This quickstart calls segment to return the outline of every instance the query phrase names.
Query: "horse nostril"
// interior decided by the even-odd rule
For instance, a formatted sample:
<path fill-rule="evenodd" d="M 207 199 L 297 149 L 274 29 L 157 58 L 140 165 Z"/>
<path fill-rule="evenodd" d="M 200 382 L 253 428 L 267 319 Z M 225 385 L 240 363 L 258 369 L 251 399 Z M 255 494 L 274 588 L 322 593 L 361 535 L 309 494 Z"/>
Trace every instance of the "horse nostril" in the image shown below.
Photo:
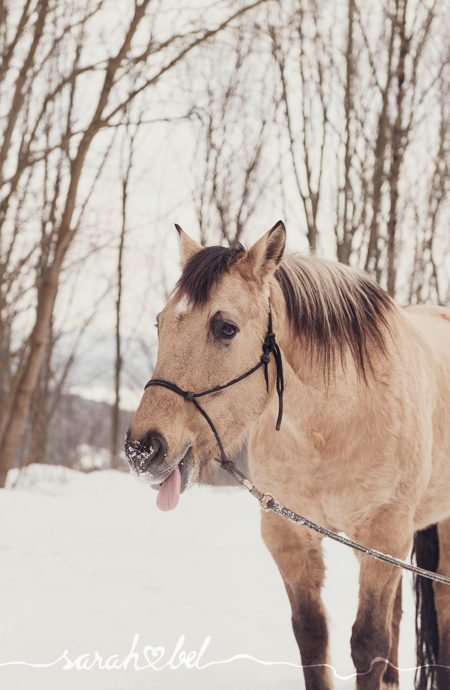
<path fill-rule="evenodd" d="M 166 439 L 159 433 L 152 431 L 151 430 L 141 442 L 143 461 L 142 465 L 146 469 L 150 469 L 150 467 L 155 465 L 155 463 L 160 463 L 164 462 L 168 454 L 168 445 Z"/>
<path fill-rule="evenodd" d="M 128 436 L 125 442 L 125 450 L 128 461 L 132 469 L 140 474 L 144 473 L 156 476 L 159 470 L 164 468 L 167 458 L 169 450 L 168 443 L 162 434 L 152 430 L 139 440 L 133 440 Z"/>

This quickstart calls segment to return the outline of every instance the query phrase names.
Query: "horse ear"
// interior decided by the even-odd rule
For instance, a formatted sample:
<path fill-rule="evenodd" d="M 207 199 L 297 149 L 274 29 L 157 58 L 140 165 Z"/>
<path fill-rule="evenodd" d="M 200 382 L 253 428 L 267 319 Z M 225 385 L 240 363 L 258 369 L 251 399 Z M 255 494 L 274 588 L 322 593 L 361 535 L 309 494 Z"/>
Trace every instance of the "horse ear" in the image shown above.
<path fill-rule="evenodd" d="M 248 250 L 247 255 L 247 260 L 251 263 L 255 276 L 261 280 L 273 274 L 281 261 L 284 252 L 286 240 L 286 230 L 282 221 L 279 221 Z"/>
<path fill-rule="evenodd" d="M 181 257 L 182 265 L 184 266 L 194 254 L 203 249 L 203 247 L 183 231 L 181 227 L 177 224 L 174 225 L 179 235 L 179 242 Z"/>

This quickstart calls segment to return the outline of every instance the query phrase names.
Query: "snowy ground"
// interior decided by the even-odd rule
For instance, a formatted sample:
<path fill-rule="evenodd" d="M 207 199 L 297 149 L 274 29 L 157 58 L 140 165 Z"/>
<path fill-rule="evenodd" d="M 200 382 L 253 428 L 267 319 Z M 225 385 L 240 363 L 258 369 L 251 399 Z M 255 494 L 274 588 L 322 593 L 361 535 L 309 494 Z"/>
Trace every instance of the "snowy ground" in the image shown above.
<path fill-rule="evenodd" d="M 107 471 L 85 475 L 64 468 L 30 466 L 27 476 L 20 476 L 15 489 L 0 490 L 0 544 L 1 564 L 0 687 L 6 690 L 79 690 L 132 690 L 152 688 L 159 690 L 221 690 L 246 687 L 252 690 L 299 690 L 304 687 L 296 648 L 290 626 L 290 613 L 281 578 L 259 535 L 259 511 L 256 501 L 241 489 L 201 487 L 184 496 L 173 513 L 160 513 L 155 506 L 155 492 L 121 473 Z M 353 554 L 340 544 L 326 543 L 328 569 L 325 596 L 331 627 L 331 660 L 336 673 L 335 689 L 354 689 L 354 680 L 341 678 L 353 674 L 349 647 L 350 629 L 355 614 L 357 595 L 357 561 Z M 413 668 L 413 609 L 410 577 L 405 578 L 400 667 Z M 123 664 L 121 669 L 99 669 L 99 660 L 91 670 L 78 670 L 73 663 L 92 665 L 96 650 L 103 660 L 117 654 L 109 663 Z M 181 668 L 179 652 L 170 661 L 181 635 L 181 652 L 199 653 L 203 644 L 207 645 L 195 668 L 194 653 Z M 401 690 L 413 689 L 413 672 L 401 674 Z M 7 663 L 51 664 L 66 652 L 66 658 L 49 667 L 14 665 Z M 222 664 L 236 655 L 249 655 L 261 661 L 241 657 Z M 167 666 L 158 671 L 148 665 Z"/>

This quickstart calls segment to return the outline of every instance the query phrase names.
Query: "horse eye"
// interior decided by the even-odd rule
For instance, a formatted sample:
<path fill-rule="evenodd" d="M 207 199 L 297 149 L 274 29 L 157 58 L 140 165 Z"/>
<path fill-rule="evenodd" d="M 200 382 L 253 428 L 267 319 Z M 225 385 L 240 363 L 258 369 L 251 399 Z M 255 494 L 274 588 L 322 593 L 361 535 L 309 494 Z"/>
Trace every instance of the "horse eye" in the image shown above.
<path fill-rule="evenodd" d="M 220 335 L 225 338 L 229 339 L 235 336 L 238 331 L 237 327 L 231 324 L 227 323 L 223 324 L 220 330 Z"/>

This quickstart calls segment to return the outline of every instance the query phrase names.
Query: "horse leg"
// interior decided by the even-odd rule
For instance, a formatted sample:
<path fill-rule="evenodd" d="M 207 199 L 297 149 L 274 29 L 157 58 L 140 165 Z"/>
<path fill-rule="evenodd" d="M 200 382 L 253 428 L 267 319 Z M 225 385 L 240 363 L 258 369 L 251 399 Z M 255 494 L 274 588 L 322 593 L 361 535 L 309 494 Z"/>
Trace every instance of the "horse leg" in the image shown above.
<path fill-rule="evenodd" d="M 389 658 L 389 664 L 387 665 L 382 678 L 382 690 L 396 690 L 399 686 L 398 657 L 398 652 L 400 625 L 402 614 L 402 579 L 400 578 L 395 596 L 391 627 L 391 638 Z"/>
<path fill-rule="evenodd" d="M 321 549 L 321 538 L 303 528 L 294 526 L 273 513 L 264 513 L 262 519 L 262 536 L 278 567 L 282 576 L 290 602 L 292 611 L 292 623 L 295 636 L 301 654 L 306 690 L 332 690 L 332 684 L 327 658 L 328 634 L 326 617 L 320 594 L 323 585 L 325 569 Z"/>
<path fill-rule="evenodd" d="M 382 677 L 381 690 L 397 690 L 399 686 L 398 657 L 398 652 L 400 625 L 402 614 L 402 579 L 400 577 L 394 601 L 391 625 L 390 643 L 389 660 L 389 664 L 387 664 Z M 361 553 L 355 552 L 359 562 L 361 565 L 363 558 Z"/>
<path fill-rule="evenodd" d="M 447 690 L 450 686 L 450 586 L 440 583 L 433 582 L 437 617 L 439 642 L 438 649 L 437 687 L 441 690 Z M 450 518 L 438 524 L 439 552 L 438 572 L 443 575 L 450 576 Z"/>
<path fill-rule="evenodd" d="M 385 661 L 396 657 L 397 642 L 395 636 L 394 609 L 399 623 L 401 607 L 399 589 L 401 581 L 401 570 L 376 560 L 368 556 L 364 556 L 361 562 L 359 604 L 357 616 L 352 630 L 351 645 L 352 656 L 357 673 L 357 690 L 383 690 L 395 688 L 399 676 L 391 675 Z M 386 508 L 369 528 L 358 531 L 352 538 L 371 547 L 404 559 L 407 555 L 413 536 L 412 521 L 409 517 L 403 518 Z"/>

